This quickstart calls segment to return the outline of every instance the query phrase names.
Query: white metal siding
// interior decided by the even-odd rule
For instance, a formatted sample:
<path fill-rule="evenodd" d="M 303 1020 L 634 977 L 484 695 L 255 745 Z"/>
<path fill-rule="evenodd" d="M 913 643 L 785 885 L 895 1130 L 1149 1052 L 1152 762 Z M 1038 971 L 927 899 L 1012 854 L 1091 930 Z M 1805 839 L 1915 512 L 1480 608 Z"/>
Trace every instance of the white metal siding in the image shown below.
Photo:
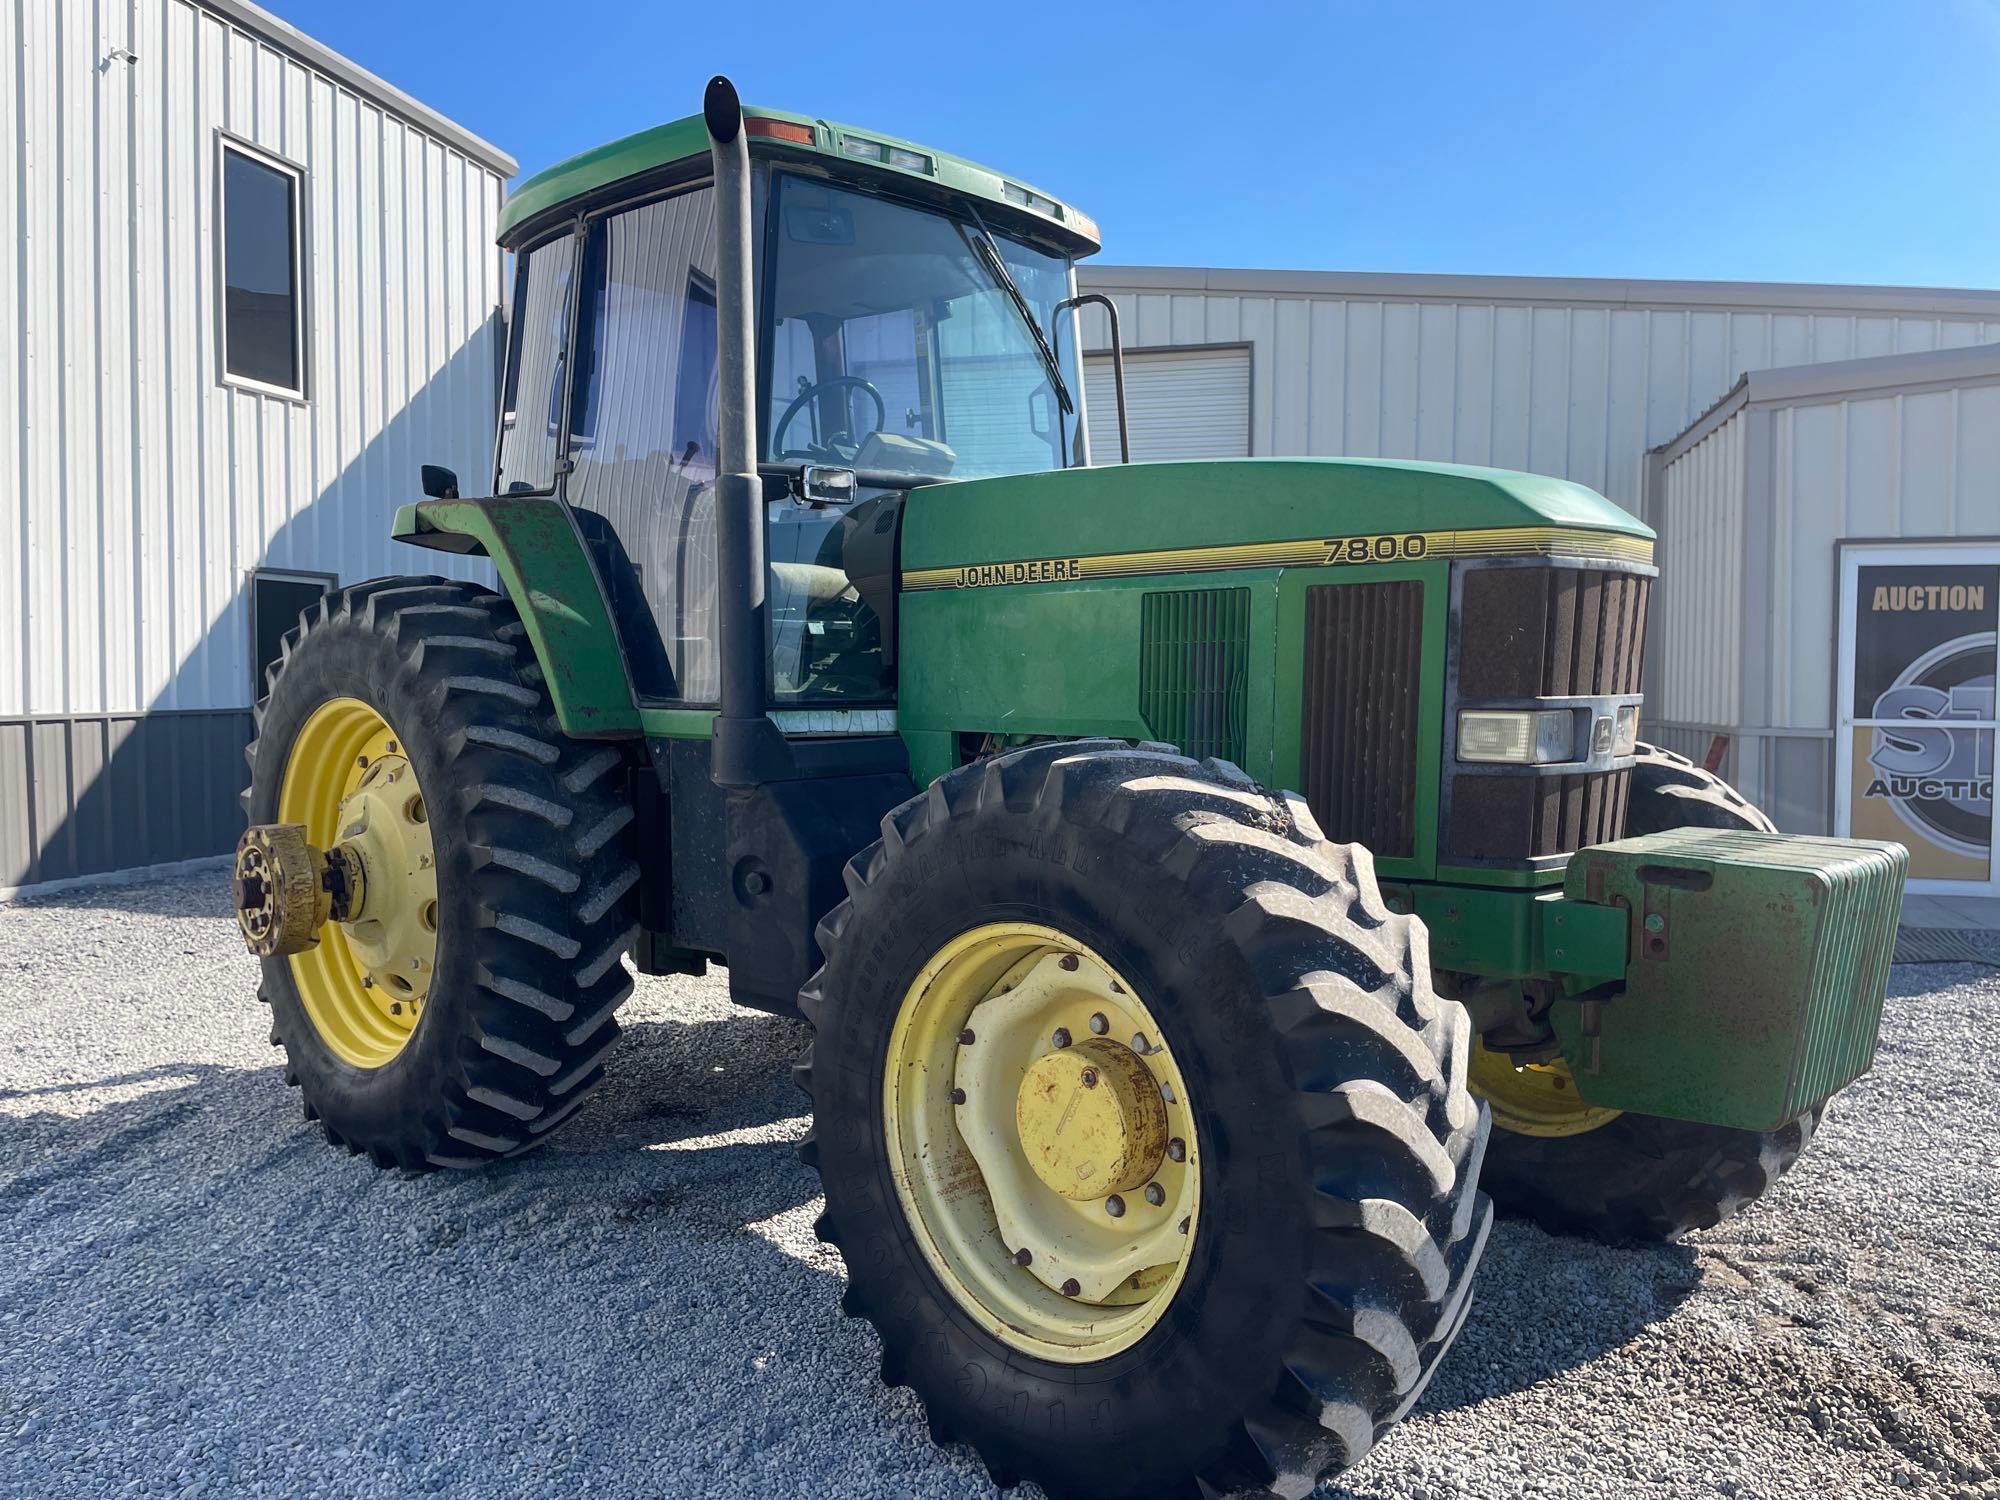
<path fill-rule="evenodd" d="M 1248 456 L 1251 413 L 1250 351 L 1242 348 L 1185 350 L 1128 351 L 1125 358 L 1127 418 L 1133 461 Z M 1093 463 L 1116 463 L 1120 454 L 1114 374 L 1108 354 L 1085 358 L 1085 407 Z"/>
<path fill-rule="evenodd" d="M 15 141 L 0 151 L 0 412 L 0 533 L 11 540 L 0 573 L 0 717 L 239 707 L 250 701 L 247 571 L 258 566 L 336 572 L 343 582 L 397 570 L 476 576 L 484 564 L 393 545 L 386 533 L 395 504 L 414 497 L 420 461 L 449 463 L 474 486 L 490 467 L 502 263 L 492 241 L 504 183 L 496 171 L 209 10 L 181 0 L 21 0 L 0 8 L 0 54 L 22 60 L 0 70 L 0 113 Z M 308 400 L 302 403 L 226 388 L 218 378 L 215 183 L 218 129 L 303 167 Z"/>
<path fill-rule="evenodd" d="M 1118 305 L 1126 347 L 1251 342 L 1255 404 L 1251 451 L 1261 455 L 1343 455 L 1446 460 L 1529 470 L 1579 480 L 1636 513 L 1646 449 L 1671 441 L 1748 370 L 2000 341 L 2000 297 L 1851 288 L 1796 288 L 1640 282 L 1139 269 L 1083 264 L 1079 288 L 1108 293 Z M 1085 345 L 1093 351 L 1108 347 L 1108 323 L 1100 309 L 1085 308 Z"/>
<path fill-rule="evenodd" d="M 1833 655 L 1838 629 L 1833 546 L 1839 539 L 1983 537 L 2000 536 L 2000 383 L 1937 390 L 1880 393 L 1821 403 L 1748 408 L 1771 423 L 1773 533 L 1769 580 L 1771 615 L 1770 699 L 1762 721 L 1776 726 L 1823 727 L 1833 724 Z"/>
<path fill-rule="evenodd" d="M 1740 411 L 1674 460 L 1665 470 L 1662 513 L 1672 519 L 1663 527 L 1656 560 L 1662 572 L 1656 588 L 1649 653 L 1658 654 L 1658 700 L 1647 705 L 1649 719 L 1704 725 L 1733 725 L 1747 721 L 1740 718 L 1743 641 L 1745 458 L 1745 416 Z"/>

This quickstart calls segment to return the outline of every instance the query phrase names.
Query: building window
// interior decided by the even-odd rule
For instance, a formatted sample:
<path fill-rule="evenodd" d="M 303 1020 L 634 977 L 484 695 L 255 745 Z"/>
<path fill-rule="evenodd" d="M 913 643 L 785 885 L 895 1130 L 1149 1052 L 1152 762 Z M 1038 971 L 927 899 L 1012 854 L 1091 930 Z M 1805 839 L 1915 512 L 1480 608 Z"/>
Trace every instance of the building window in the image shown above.
<path fill-rule="evenodd" d="M 252 572 L 250 592 L 250 623 L 253 671 L 252 702 L 260 701 L 269 690 L 270 674 L 282 655 L 283 637 L 300 623 L 301 615 L 337 585 L 334 574 L 283 572 L 259 569 Z"/>
<path fill-rule="evenodd" d="M 223 141 L 220 153 L 221 212 L 222 366 L 225 380 L 260 390 L 297 397 L 304 395 L 304 328 L 300 276 L 300 203 L 302 176 L 297 169 L 234 142 Z"/>

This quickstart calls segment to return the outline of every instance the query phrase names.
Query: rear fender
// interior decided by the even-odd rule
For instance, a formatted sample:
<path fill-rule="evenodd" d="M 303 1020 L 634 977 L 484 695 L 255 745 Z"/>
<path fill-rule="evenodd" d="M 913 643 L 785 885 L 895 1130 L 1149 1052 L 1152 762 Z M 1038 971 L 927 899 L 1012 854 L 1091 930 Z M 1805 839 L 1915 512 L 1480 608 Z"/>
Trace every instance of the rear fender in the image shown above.
<path fill-rule="evenodd" d="M 505 495 L 473 500 L 433 500 L 399 506 L 391 534 L 398 540 L 427 549 L 489 557 L 521 618 L 551 694 L 560 727 L 568 737 L 596 740 L 636 739 L 642 730 L 625 650 L 599 577 L 565 504 L 553 497 Z"/>

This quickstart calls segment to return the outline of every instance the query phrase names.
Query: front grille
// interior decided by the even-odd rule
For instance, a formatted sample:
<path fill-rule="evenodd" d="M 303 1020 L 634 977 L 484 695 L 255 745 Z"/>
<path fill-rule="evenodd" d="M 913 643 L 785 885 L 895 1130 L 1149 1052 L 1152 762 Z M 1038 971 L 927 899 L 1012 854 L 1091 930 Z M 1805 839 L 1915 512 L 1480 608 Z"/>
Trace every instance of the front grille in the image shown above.
<path fill-rule="evenodd" d="M 1458 693 L 1463 702 L 1638 693 L 1650 579 L 1642 575 L 1565 567 L 1486 567 L 1465 569 L 1461 596 Z"/>
<path fill-rule="evenodd" d="M 1424 585 L 1419 580 L 1315 586 L 1306 590 L 1306 631 L 1301 730 L 1302 792 L 1328 839 L 1361 843 L 1378 856 L 1407 856 L 1415 853 L 1417 746 Z"/>
<path fill-rule="evenodd" d="M 1525 705 L 1533 699 L 1635 695 L 1639 694 L 1650 578 L 1643 574 L 1564 566 L 1462 567 L 1455 623 L 1458 704 Z M 1495 862 L 1518 862 L 1559 856 L 1623 837 L 1630 771 L 1537 774 L 1523 771 L 1473 773 L 1459 769 L 1450 778 L 1443 841 L 1446 857 Z"/>
<path fill-rule="evenodd" d="M 1630 771 L 1547 775 L 1517 774 L 1457 775 L 1454 779 L 1448 833 L 1449 853 L 1468 859 L 1513 861 L 1549 857 L 1621 838 L 1624 830 Z"/>

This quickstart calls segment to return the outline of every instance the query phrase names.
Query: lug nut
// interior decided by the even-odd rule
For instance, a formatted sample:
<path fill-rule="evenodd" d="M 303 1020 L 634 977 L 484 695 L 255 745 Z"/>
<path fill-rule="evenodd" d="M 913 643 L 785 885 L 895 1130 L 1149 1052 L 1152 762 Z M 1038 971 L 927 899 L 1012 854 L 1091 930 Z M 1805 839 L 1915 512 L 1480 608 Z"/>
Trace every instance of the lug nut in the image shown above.
<path fill-rule="evenodd" d="M 1053 1033 L 1052 1042 L 1057 1049 L 1068 1048 L 1072 1041 L 1071 1034 L 1067 1028 L 1059 1028 Z"/>
<path fill-rule="evenodd" d="M 1120 1195 L 1112 1194 L 1104 1200 L 1105 1211 L 1113 1218 L 1118 1218 L 1123 1216 L 1125 1212 L 1125 1205 Z"/>
<path fill-rule="evenodd" d="M 964 1105 L 967 1101 L 966 1092 L 961 1088 L 954 1087 L 949 1094 L 950 1102 L 954 1105 Z"/>
<path fill-rule="evenodd" d="M 1126 993 L 1125 989 L 1119 981 L 1114 979 L 1110 981 L 1110 988 L 1113 993 L 1120 994 Z"/>
<path fill-rule="evenodd" d="M 1151 1049 L 1148 1039 L 1143 1033 L 1135 1033 L 1132 1039 L 1131 1048 L 1134 1052 L 1143 1056 L 1149 1053 Z"/>
<path fill-rule="evenodd" d="M 361 981 L 362 988 L 373 988 L 374 982 L 372 976 L 363 975 Z"/>
<path fill-rule="evenodd" d="M 1061 1289 L 1062 1294 L 1067 1297 L 1077 1297 L 1080 1293 L 1080 1284 L 1075 1278 L 1064 1280 Z"/>
<path fill-rule="evenodd" d="M 1076 971 L 1079 967 L 1079 960 L 1076 954 L 1063 954 L 1059 961 L 1059 966 L 1066 971 Z"/>
<path fill-rule="evenodd" d="M 1177 1137 L 1169 1140 L 1166 1148 L 1168 1157 L 1178 1163 L 1186 1160 L 1186 1146 L 1183 1139 Z"/>
<path fill-rule="evenodd" d="M 1176 1102 L 1176 1096 L 1170 1084 L 1162 1082 L 1160 1088 L 1164 1101 L 1171 1104 Z"/>
<path fill-rule="evenodd" d="M 1109 1023 L 1106 1017 L 1101 1013 L 1094 1013 L 1089 1020 L 1089 1028 L 1092 1033 L 1100 1036 L 1106 1034 L 1109 1028 Z"/>
<path fill-rule="evenodd" d="M 1097 1069 L 1086 1067 L 1080 1075 L 1080 1081 L 1085 1088 L 1094 1088 L 1099 1080 Z"/>
<path fill-rule="evenodd" d="M 1030 1265 L 1033 1259 L 1031 1251 L 1025 1247 L 1014 1253 L 1013 1261 L 1017 1266 L 1026 1267 Z"/>
<path fill-rule="evenodd" d="M 1155 1181 L 1147 1184 L 1144 1190 L 1144 1195 L 1148 1204 L 1157 1207 L 1163 1205 L 1165 1197 L 1165 1190 L 1159 1182 Z"/>
<path fill-rule="evenodd" d="M 1178 1229 L 1179 1234 L 1185 1235 L 1189 1233 L 1190 1223 L 1190 1218 L 1184 1217 L 1180 1222 Z"/>
<path fill-rule="evenodd" d="M 402 1013 L 402 1007 L 400 1002 L 392 1002 L 390 1006 L 390 1011 L 392 1015 L 400 1016 Z"/>
<path fill-rule="evenodd" d="M 968 1046 L 973 1045 L 976 1039 L 974 1031 L 970 1028 L 964 1028 L 958 1035 L 958 1043 L 962 1046 Z"/>
<path fill-rule="evenodd" d="M 393 739 L 386 742 L 385 749 L 387 753 L 392 754 L 398 753 L 398 743 Z"/>

